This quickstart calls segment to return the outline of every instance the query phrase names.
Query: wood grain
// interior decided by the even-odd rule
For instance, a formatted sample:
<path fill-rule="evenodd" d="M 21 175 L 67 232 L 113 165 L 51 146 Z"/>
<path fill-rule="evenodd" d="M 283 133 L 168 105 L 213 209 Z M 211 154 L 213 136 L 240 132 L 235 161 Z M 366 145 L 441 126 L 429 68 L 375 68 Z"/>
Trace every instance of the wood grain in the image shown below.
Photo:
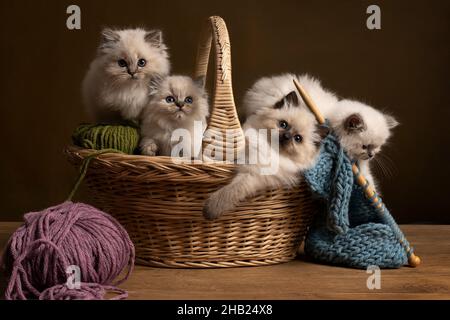
<path fill-rule="evenodd" d="M 381 290 L 367 290 L 366 282 L 369 275 L 365 271 L 317 264 L 301 254 L 295 261 L 278 265 L 261 267 L 249 267 L 222 269 L 172 269 L 137 266 L 131 277 L 122 287 L 129 291 L 130 299 L 450 299 L 450 225 L 402 225 L 402 230 L 415 245 L 417 250 L 423 253 L 423 263 L 417 268 L 406 267 L 399 269 L 381 270 Z M 0 244 L 2 249 L 11 233 L 19 226 L 19 223 L 0 223 Z"/>

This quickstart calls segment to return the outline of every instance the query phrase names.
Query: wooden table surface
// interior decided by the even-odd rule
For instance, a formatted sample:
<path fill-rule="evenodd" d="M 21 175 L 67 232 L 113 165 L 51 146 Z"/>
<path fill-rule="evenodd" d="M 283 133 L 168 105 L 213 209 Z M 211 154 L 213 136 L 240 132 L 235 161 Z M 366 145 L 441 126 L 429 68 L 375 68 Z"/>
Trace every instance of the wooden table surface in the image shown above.
<path fill-rule="evenodd" d="M 450 225 L 402 225 L 402 229 L 409 240 L 414 246 L 417 254 L 422 258 L 422 264 L 417 268 L 406 267 L 392 270 L 381 270 L 381 289 L 369 290 L 366 285 L 369 275 L 366 271 L 316 264 L 302 256 L 292 262 L 271 266 L 216 269 L 172 269 L 137 266 L 130 279 L 120 287 L 129 291 L 129 299 L 299 299 L 450 299 Z M 0 223 L 0 244 L 2 248 L 13 231 L 18 227 L 20 223 L 6 222 Z"/>

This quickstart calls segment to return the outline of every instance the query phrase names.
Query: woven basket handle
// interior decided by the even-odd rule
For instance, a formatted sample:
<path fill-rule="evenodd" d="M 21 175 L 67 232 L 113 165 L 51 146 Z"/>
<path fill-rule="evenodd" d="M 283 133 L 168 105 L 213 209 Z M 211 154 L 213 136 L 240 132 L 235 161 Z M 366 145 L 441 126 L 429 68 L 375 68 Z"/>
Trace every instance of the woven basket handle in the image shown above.
<path fill-rule="evenodd" d="M 217 155 L 217 152 L 222 152 L 223 160 L 231 161 L 230 152 L 233 152 L 235 157 L 241 149 L 245 140 L 237 113 L 233 95 L 231 71 L 231 53 L 229 36 L 225 22 L 221 17 L 213 16 L 207 19 L 206 25 L 203 30 L 197 53 L 196 67 L 194 76 L 197 78 L 202 78 L 206 79 L 211 48 L 213 46 L 215 50 L 215 80 L 210 117 L 206 133 L 203 139 L 203 151 L 205 148 L 214 149 L 213 156 Z M 204 159 L 209 158 L 204 152 Z M 224 154 L 226 150 L 229 154 Z"/>

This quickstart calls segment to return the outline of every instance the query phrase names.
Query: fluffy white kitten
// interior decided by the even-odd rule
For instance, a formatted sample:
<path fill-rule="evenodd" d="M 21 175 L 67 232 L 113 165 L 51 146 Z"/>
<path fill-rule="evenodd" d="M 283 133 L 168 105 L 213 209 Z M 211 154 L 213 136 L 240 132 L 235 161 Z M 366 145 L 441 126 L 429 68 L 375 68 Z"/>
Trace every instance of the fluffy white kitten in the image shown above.
<path fill-rule="evenodd" d="M 140 28 L 135 29 L 115 30 L 107 28 L 102 31 L 102 37 L 97 56 L 92 62 L 82 84 L 82 93 L 87 112 L 94 122 L 120 122 L 124 120 L 136 121 L 142 109 L 148 102 L 148 84 L 154 77 L 167 75 L 170 70 L 167 49 L 163 41 L 161 31 L 157 30 L 148 31 Z"/>
<path fill-rule="evenodd" d="M 194 127 L 195 121 L 202 123 L 202 133 L 206 126 L 206 119 L 209 114 L 209 108 L 207 96 L 202 80 L 195 81 L 187 76 L 174 75 L 167 77 L 157 84 L 152 93 L 151 99 L 147 106 L 144 108 L 141 119 L 141 137 L 140 146 L 142 154 L 153 156 L 155 155 L 170 156 L 174 145 L 179 143 L 179 140 L 172 141 L 172 133 L 177 129 L 184 129 L 188 131 L 192 139 L 188 141 L 183 141 L 192 147 L 191 152 L 191 156 L 196 156 L 199 149 L 194 150 Z M 197 141 L 197 145 L 201 147 L 201 141 Z M 196 138 L 202 139 L 201 135 Z"/>
<path fill-rule="evenodd" d="M 300 177 L 300 172 L 313 166 L 319 152 L 320 141 L 328 132 L 327 128 L 319 126 L 311 112 L 299 104 L 298 98 L 295 92 L 291 92 L 286 97 L 274 102 L 270 109 L 266 106 L 249 116 L 243 127 L 244 131 L 255 129 L 277 130 L 279 138 L 278 150 L 271 150 L 271 160 L 275 152 L 278 157 L 278 169 L 276 173 L 268 175 L 262 174 L 261 169 L 266 165 L 259 162 L 242 165 L 238 167 L 237 174 L 229 184 L 213 193 L 204 205 L 203 212 L 206 219 L 216 219 L 225 212 L 232 210 L 242 201 L 247 198 L 255 195 L 262 190 L 268 190 L 280 187 L 289 187 L 299 183 Z M 270 135 L 265 135 L 267 141 L 258 141 L 272 148 Z"/>
<path fill-rule="evenodd" d="M 342 146 L 352 160 L 359 161 L 361 172 L 369 182 L 377 189 L 376 182 L 370 170 L 369 163 L 381 149 L 391 135 L 391 130 L 397 126 L 398 122 L 391 116 L 361 102 L 350 100 L 341 100 L 331 109 L 326 111 L 325 116 L 329 121 L 331 126 L 338 137 Z"/>

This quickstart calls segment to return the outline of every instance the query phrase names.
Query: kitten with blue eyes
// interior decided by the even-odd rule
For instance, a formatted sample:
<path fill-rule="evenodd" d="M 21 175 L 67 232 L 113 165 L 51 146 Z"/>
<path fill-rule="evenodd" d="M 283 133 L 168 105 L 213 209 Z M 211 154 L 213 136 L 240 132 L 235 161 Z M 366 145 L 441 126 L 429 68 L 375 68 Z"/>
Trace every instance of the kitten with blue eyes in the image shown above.
<path fill-rule="evenodd" d="M 166 46 L 163 41 L 161 31 L 157 30 L 148 31 L 140 28 L 135 29 L 115 30 L 107 28 L 102 31 L 102 38 L 98 50 L 97 56 L 92 62 L 82 84 L 82 96 L 88 114 L 92 121 L 98 122 L 115 123 L 126 121 L 137 121 L 142 110 L 149 100 L 149 82 L 156 77 L 163 77 L 169 74 L 170 65 Z"/>
<path fill-rule="evenodd" d="M 201 142 L 192 140 L 197 136 L 194 132 L 196 128 L 195 125 L 201 125 L 200 129 L 202 134 L 206 126 L 206 120 L 209 114 L 209 108 L 207 94 L 204 88 L 204 80 L 200 79 L 195 81 L 190 77 L 177 75 L 173 75 L 162 79 L 152 85 L 150 101 L 144 109 L 141 116 L 141 135 L 140 148 L 142 154 L 152 156 L 158 155 L 163 156 L 171 156 L 174 145 L 180 143 L 180 139 L 174 139 L 173 134 L 176 129 L 184 129 L 191 137 L 182 137 L 189 140 L 182 141 L 191 147 L 191 156 L 195 157 L 200 150 L 194 147 L 194 144 L 200 148 Z"/>
<path fill-rule="evenodd" d="M 391 130 L 396 127 L 398 123 L 395 118 L 372 107 L 357 101 L 351 100 L 340 100 L 331 108 L 323 110 L 325 115 L 334 131 L 338 137 L 340 142 L 350 159 L 359 162 L 361 172 L 373 187 L 377 190 L 377 184 L 371 172 L 368 161 L 372 160 L 385 144 L 391 135 Z"/>
<path fill-rule="evenodd" d="M 203 213 L 204 217 L 211 220 L 218 218 L 226 212 L 234 210 L 242 201 L 264 190 L 269 190 L 281 187 L 293 187 L 301 181 L 301 172 L 313 166 L 319 154 L 321 139 L 328 134 L 328 128 L 318 125 L 313 114 L 300 103 L 296 92 L 292 91 L 277 101 L 273 101 L 273 105 L 270 109 L 265 101 L 256 112 L 249 115 L 243 127 L 247 137 L 247 146 L 257 148 L 258 158 L 256 163 L 248 163 L 239 166 L 236 175 L 229 184 L 214 192 L 204 204 Z M 273 130 L 278 133 L 278 141 L 272 141 L 272 137 L 265 134 L 255 144 L 249 140 L 249 132 L 253 130 L 262 130 Z M 276 170 L 263 173 L 262 169 L 272 166 L 274 161 L 278 163 Z M 259 94 L 266 95 L 265 91 Z M 268 159 L 271 164 L 265 163 Z"/>

